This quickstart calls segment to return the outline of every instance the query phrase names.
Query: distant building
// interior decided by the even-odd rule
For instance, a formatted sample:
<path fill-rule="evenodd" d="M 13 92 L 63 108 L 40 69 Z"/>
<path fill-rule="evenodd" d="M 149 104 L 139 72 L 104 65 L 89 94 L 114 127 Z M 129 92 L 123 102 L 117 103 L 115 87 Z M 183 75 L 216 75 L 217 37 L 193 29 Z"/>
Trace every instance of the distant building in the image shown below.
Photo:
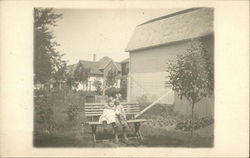
<path fill-rule="evenodd" d="M 145 95 L 152 99 L 152 101 L 160 97 L 167 92 L 171 90 L 171 87 L 165 85 L 166 79 L 166 64 L 170 59 L 175 60 L 178 54 L 186 51 L 189 45 L 189 41 L 192 39 L 199 38 L 204 44 L 208 52 L 213 56 L 214 50 L 213 14 L 213 9 L 207 8 L 192 8 L 151 20 L 137 26 L 127 46 L 126 51 L 130 53 L 129 68 L 128 95 L 128 100 L 133 101 L 137 100 L 141 96 Z M 189 106 L 187 106 L 188 102 L 184 99 L 182 100 L 173 92 L 168 96 L 160 101 L 165 104 L 174 104 L 175 110 L 184 114 L 189 114 L 191 111 Z M 205 98 L 198 103 L 196 110 L 201 115 L 211 115 L 213 111 L 214 98 Z"/>
<path fill-rule="evenodd" d="M 117 62 L 115 62 L 110 58 L 106 56 L 97 61 L 96 62 L 96 57 L 94 54 L 93 61 L 81 60 L 76 64 L 72 65 L 69 65 L 67 68 L 67 73 L 72 76 L 73 76 L 74 72 L 81 63 L 85 69 L 90 69 L 90 76 L 87 84 L 80 84 L 77 89 L 80 90 L 92 91 L 96 90 L 94 86 L 93 87 L 93 83 L 95 80 L 99 80 L 102 84 L 106 84 L 104 82 L 107 75 L 108 71 L 113 70 L 117 71 L 118 74 L 121 74 L 121 65 Z M 120 88 L 120 80 L 117 80 L 116 87 Z"/>
<path fill-rule="evenodd" d="M 121 80 L 120 82 L 121 92 L 124 98 L 128 97 L 127 96 L 127 80 L 129 72 L 129 58 L 126 59 L 120 62 L 121 68 Z"/>

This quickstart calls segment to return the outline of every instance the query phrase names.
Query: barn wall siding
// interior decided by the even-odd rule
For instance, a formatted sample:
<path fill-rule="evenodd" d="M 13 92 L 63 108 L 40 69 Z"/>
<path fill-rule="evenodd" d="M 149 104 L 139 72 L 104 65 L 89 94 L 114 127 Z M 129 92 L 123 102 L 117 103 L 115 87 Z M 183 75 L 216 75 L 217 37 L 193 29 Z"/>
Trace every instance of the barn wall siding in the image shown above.
<path fill-rule="evenodd" d="M 141 73 L 131 73 L 129 76 L 129 86 L 131 86 L 127 89 L 131 90 L 129 94 L 130 94 L 131 98 L 131 101 L 135 101 L 139 98 L 138 97 L 144 96 L 148 96 L 149 101 L 153 101 L 159 97 L 170 91 L 172 91 L 171 88 L 172 87 L 165 87 L 165 82 L 166 72 L 162 71 L 162 72 Z M 173 104 L 174 98 L 173 92 L 172 94 L 171 92 L 169 95 L 161 100 L 162 103 L 167 104 Z M 153 79 L 152 77 L 153 75 Z"/>
<path fill-rule="evenodd" d="M 185 51 L 189 46 L 188 41 L 179 42 L 172 44 L 153 48 L 131 52 L 130 53 L 130 72 L 129 76 L 131 77 L 128 84 L 128 99 L 133 101 L 140 96 L 145 95 L 154 96 L 151 98 L 158 98 L 168 91 L 171 87 L 166 87 L 165 84 L 167 73 L 166 74 L 167 65 L 166 63 L 170 60 L 175 60 L 178 54 L 180 54 Z M 179 112 L 185 115 L 190 114 L 191 110 L 189 108 L 187 101 L 180 99 L 176 94 L 174 95 L 172 94 L 162 100 L 162 103 L 170 104 L 168 103 L 173 102 L 175 106 L 175 111 Z M 205 116 L 213 114 L 213 98 L 205 98 L 197 104 L 196 112 L 203 116 Z M 201 39 L 209 53 L 213 54 L 213 34 L 202 38 Z"/>
<path fill-rule="evenodd" d="M 199 116 L 210 116 L 214 114 L 214 98 L 212 97 L 202 99 L 200 102 L 196 103 L 194 109 L 194 113 L 198 115 Z M 174 110 L 179 113 L 187 115 L 191 115 L 191 106 L 189 102 L 184 98 L 180 99 L 176 93 L 175 92 Z"/>

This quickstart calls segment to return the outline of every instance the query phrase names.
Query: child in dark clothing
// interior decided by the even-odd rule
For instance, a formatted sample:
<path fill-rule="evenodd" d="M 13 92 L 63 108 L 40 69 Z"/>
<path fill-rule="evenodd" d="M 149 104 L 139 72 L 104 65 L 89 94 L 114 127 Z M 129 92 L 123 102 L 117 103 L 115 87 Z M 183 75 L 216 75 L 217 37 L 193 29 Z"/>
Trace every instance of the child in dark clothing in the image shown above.
<path fill-rule="evenodd" d="M 128 126 L 125 112 L 124 108 L 120 103 L 119 99 L 116 99 L 114 105 L 115 103 L 116 109 L 116 124 L 119 124 L 117 125 L 121 124 L 123 128 L 123 137 L 126 142 L 128 140 L 127 135 L 127 133 L 129 126 Z"/>

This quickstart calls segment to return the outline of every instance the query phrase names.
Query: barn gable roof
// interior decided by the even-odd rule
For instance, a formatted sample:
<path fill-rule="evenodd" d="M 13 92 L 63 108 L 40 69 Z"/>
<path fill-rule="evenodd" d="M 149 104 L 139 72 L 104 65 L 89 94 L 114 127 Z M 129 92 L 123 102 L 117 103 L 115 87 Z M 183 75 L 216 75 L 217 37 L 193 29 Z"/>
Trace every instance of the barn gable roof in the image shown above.
<path fill-rule="evenodd" d="M 213 33 L 213 8 L 192 8 L 186 10 L 151 20 L 142 24 L 138 25 L 135 29 L 133 34 L 127 46 L 125 51 L 129 52 L 132 51 L 158 46 L 170 43 L 184 40 L 203 36 L 208 35 Z"/>

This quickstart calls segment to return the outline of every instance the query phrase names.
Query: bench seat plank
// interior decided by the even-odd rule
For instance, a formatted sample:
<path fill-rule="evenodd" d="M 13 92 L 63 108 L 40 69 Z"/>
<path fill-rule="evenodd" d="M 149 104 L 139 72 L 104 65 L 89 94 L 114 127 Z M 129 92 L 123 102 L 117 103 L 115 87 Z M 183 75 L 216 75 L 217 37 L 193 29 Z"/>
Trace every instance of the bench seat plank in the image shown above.
<path fill-rule="evenodd" d="M 88 108 L 90 109 L 85 109 L 85 111 L 103 111 L 105 109 L 103 108 L 104 109 L 98 108 L 92 109 Z M 132 110 L 138 111 L 139 113 L 139 109 L 137 108 L 124 108 L 125 112 L 127 109 L 127 111 Z"/>
<path fill-rule="evenodd" d="M 145 122 L 148 120 L 144 119 L 137 119 L 133 120 L 127 120 L 127 123 L 132 123 L 141 122 Z M 96 122 L 87 122 L 87 124 L 92 125 L 102 125 L 102 123 Z"/>

